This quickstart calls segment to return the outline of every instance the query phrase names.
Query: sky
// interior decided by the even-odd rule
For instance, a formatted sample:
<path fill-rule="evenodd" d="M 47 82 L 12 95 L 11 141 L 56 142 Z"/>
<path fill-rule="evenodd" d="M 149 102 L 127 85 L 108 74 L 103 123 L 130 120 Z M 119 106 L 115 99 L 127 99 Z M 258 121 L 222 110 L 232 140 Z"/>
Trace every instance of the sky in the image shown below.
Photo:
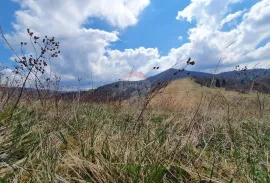
<path fill-rule="evenodd" d="M 195 60 L 195 66 L 188 66 L 188 70 L 207 72 L 214 72 L 217 65 L 219 63 L 217 72 L 232 70 L 236 66 L 252 68 L 270 68 L 270 0 L 138 0 L 0 0 L 0 24 L 7 39 L 15 50 L 20 54 L 20 42 L 28 40 L 26 29 L 30 29 L 38 36 L 54 36 L 61 44 L 61 53 L 59 57 L 52 60 L 45 74 L 52 72 L 56 75 L 61 77 L 61 81 L 65 84 L 74 86 L 78 84 L 78 78 L 82 78 L 80 85 L 87 87 L 91 82 L 96 86 L 117 81 L 131 72 L 138 72 L 150 76 L 166 70 L 172 67 L 182 68 L 189 57 Z M 1 38 L 0 45 L 0 62 L 9 68 L 0 72 L 10 73 L 14 64 L 13 57 L 15 57 Z M 26 47 L 26 52 L 31 53 L 32 49 Z M 152 70 L 153 67 L 159 67 L 159 70 Z"/>

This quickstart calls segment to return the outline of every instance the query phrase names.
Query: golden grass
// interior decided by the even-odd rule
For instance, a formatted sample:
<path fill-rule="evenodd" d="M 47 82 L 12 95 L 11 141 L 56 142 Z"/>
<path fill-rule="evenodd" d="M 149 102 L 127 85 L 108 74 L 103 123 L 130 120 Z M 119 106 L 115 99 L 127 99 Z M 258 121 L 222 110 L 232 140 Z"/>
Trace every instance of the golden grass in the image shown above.
<path fill-rule="evenodd" d="M 162 93 L 156 96 L 145 110 L 142 117 L 138 120 L 137 116 L 141 109 L 137 104 L 129 106 L 127 100 L 123 105 L 61 102 L 59 106 L 58 113 L 53 103 L 48 102 L 46 110 L 37 105 L 22 104 L 11 121 L 2 120 L 0 127 L 0 176 L 2 181 L 14 182 L 164 182 L 266 182 L 270 180 L 269 174 L 270 164 L 269 158 L 270 152 L 270 118 L 269 99 L 263 94 L 252 93 L 247 95 L 232 91 L 202 87 L 188 79 L 173 81 Z"/>
<path fill-rule="evenodd" d="M 152 100 L 151 105 L 153 108 L 157 108 L 161 110 L 168 109 L 172 111 L 195 110 L 202 101 L 211 104 L 208 107 L 214 106 L 217 107 L 217 102 L 223 106 L 228 104 L 231 105 L 238 105 L 238 108 L 244 110 L 242 111 L 247 113 L 251 112 L 253 116 L 255 112 L 254 110 L 257 106 L 257 92 L 252 92 L 247 94 L 243 93 L 240 93 L 236 91 L 225 90 L 224 88 L 215 88 L 215 89 L 199 85 L 189 78 L 183 79 L 174 81 L 170 84 L 165 89 L 160 91 L 161 93 Z M 269 103 L 269 97 L 265 97 L 265 103 Z"/>

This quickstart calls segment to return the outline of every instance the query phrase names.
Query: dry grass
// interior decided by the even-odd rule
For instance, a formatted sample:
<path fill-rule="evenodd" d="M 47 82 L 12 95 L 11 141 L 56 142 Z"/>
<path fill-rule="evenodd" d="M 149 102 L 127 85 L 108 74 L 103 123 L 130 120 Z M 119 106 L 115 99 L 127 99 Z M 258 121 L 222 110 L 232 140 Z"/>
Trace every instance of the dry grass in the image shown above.
<path fill-rule="evenodd" d="M 59 116 L 56 112 L 55 104 L 48 104 L 46 109 L 42 109 L 39 105 L 22 104 L 16 111 L 12 121 L 4 121 L 6 111 L 1 112 L 0 137 L 0 174 L 1 182 L 155 182 L 270 182 L 269 172 L 270 136 L 270 119 L 269 98 L 263 98 L 263 94 L 257 94 L 253 93 L 248 95 L 232 92 L 201 87 L 189 80 L 185 79 L 174 82 L 153 100 L 151 104 L 146 110 L 141 121 L 136 121 L 139 108 L 133 108 L 127 104 L 120 106 L 85 103 L 71 103 L 63 102 L 59 104 Z"/>

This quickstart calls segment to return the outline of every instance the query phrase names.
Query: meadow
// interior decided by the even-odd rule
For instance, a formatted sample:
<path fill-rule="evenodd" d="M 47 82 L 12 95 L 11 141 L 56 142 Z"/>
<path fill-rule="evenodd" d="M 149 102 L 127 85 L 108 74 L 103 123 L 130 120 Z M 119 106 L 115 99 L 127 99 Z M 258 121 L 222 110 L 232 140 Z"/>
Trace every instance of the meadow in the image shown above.
<path fill-rule="evenodd" d="M 0 183 L 270 183 L 270 15 L 270 0 L 176 0 L 172 1 L 160 0 L 0 0 Z"/>
<path fill-rule="evenodd" d="M 76 182 L 80 183 L 89 182 L 163 182 L 167 183 L 174 182 L 186 183 L 191 182 L 233 183 L 244 182 L 258 182 L 266 183 L 270 182 L 270 100 L 269 95 L 253 91 L 248 93 L 241 93 L 220 88 L 200 86 L 191 79 L 180 79 L 172 82 L 149 101 L 148 105 L 144 105 L 145 98 L 99 103 L 81 101 L 79 96 L 72 101 L 56 100 L 47 100 L 45 105 L 41 105 L 39 100 L 25 101 L 22 98 L 11 119 L 9 116 L 12 109 L 8 108 L 0 112 L 0 183 L 15 182 Z"/>

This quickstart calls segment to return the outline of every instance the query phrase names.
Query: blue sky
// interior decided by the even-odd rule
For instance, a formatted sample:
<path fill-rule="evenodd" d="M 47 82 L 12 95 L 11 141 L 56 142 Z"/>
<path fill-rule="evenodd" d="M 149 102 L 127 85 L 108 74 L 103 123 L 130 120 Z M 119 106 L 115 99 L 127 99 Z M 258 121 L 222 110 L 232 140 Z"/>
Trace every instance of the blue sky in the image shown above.
<path fill-rule="evenodd" d="M 0 10 L 0 24 L 2 27 L 3 31 L 8 32 L 14 31 L 11 23 L 15 20 L 13 14 L 14 16 L 14 12 L 19 9 L 19 5 L 11 1 L 7 0 L 6 0 L 2 2 L 1 1 Z M 11 63 L 9 61 L 9 57 L 12 56 L 10 51 L 6 49 L 5 48 L 3 43 L 1 39 L 0 50 L 0 60 L 1 62 L 5 62 L 5 65 L 11 65 Z"/>
<path fill-rule="evenodd" d="M 84 77 L 85 84 L 89 82 L 89 75 L 94 78 L 96 83 L 101 82 L 107 83 L 115 81 L 133 69 L 139 72 L 146 73 L 154 66 L 161 66 L 160 71 L 166 70 L 177 63 L 176 67 L 182 67 L 188 57 L 196 59 L 196 66 L 189 68 L 191 70 L 197 70 L 207 72 L 213 71 L 218 60 L 222 53 L 226 52 L 225 57 L 220 65 L 219 72 L 232 69 L 232 65 L 241 65 L 251 68 L 255 65 L 258 67 L 269 68 L 270 56 L 267 51 L 270 47 L 269 41 L 270 37 L 269 32 L 270 0 L 198 0 L 188 1 L 172 0 L 168 1 L 160 0 L 109 0 L 84 0 L 80 1 L 70 0 L 2 0 L 0 4 L 0 23 L 5 34 L 12 45 L 16 48 L 19 42 L 26 39 L 25 32 L 27 28 L 34 30 L 39 35 L 50 35 L 55 36 L 63 43 L 61 57 L 50 65 L 50 70 L 62 77 L 63 81 L 72 85 L 78 77 Z M 0 40 L 0 60 L 2 64 L 12 67 L 13 63 L 10 59 L 12 54 Z M 226 46 L 233 41 L 237 42 L 225 51 Z M 150 72 L 151 76 L 157 72 Z"/>
<path fill-rule="evenodd" d="M 187 1 L 171 0 L 169 4 L 163 0 L 156 0 L 151 2 L 151 5 L 145 9 L 139 18 L 140 19 L 138 23 L 135 27 L 130 27 L 123 31 L 120 39 L 124 41 L 120 41 L 115 45 L 115 49 L 118 49 L 122 51 L 126 48 L 136 48 L 141 46 L 148 47 L 157 47 L 159 50 L 161 55 L 167 55 L 172 47 L 177 47 L 181 45 L 187 41 L 187 33 L 188 29 L 192 27 L 192 24 L 179 22 L 175 18 L 179 9 L 182 9 L 190 3 Z M 179 36 L 183 37 L 182 41 L 177 40 Z"/>
<path fill-rule="evenodd" d="M 169 52 L 172 47 L 177 47 L 181 45 L 187 41 L 187 33 L 188 29 L 195 25 L 194 23 L 178 22 L 175 18 L 179 9 L 185 8 L 190 2 L 186 1 L 173 0 L 169 3 L 163 0 L 154 0 L 156 1 L 151 1 L 151 5 L 145 8 L 139 17 L 139 21 L 135 26 L 129 27 L 125 30 L 117 29 L 117 27 L 112 26 L 104 20 L 95 17 L 89 19 L 90 23 L 83 24 L 86 28 L 90 28 L 99 29 L 107 31 L 112 31 L 116 29 L 121 32 L 120 40 L 113 44 L 112 49 L 117 49 L 123 51 L 127 48 L 131 48 L 134 49 L 141 46 L 148 47 L 157 47 L 160 51 L 160 55 L 165 55 Z M 12 24 L 15 20 L 14 13 L 21 8 L 17 3 L 10 0 L 6 0 L 1 4 L 0 11 L 0 21 L 3 28 L 6 32 L 10 32 L 14 31 Z M 0 56 L 0 60 L 6 60 L 8 58 Z M 179 36 L 183 37 L 182 41 L 177 40 Z M 2 50 L 3 48 L 1 46 L 1 52 L 3 51 L 7 52 L 6 50 Z"/>

